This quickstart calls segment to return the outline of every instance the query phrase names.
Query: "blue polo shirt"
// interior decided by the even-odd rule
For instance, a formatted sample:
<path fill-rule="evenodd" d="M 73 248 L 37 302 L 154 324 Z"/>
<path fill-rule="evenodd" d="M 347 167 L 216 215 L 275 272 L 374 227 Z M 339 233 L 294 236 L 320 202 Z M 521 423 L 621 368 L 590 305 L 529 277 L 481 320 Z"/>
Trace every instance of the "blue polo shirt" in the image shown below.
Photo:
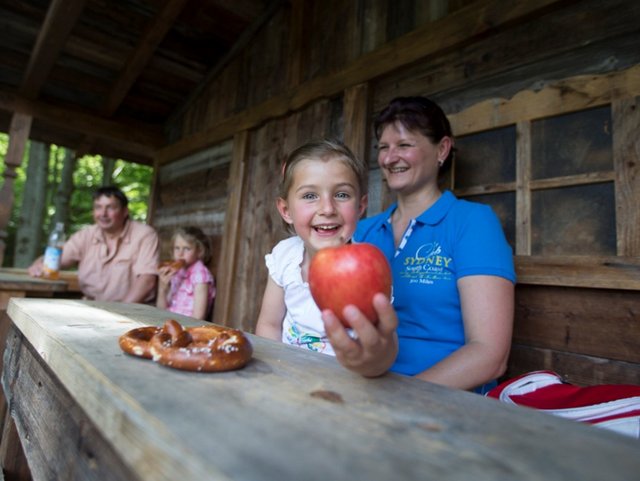
<path fill-rule="evenodd" d="M 445 191 L 435 204 L 411 222 L 397 250 L 394 246 L 393 230 L 390 220 L 396 204 L 380 214 L 360 221 L 353 239 L 357 242 L 368 242 L 377 246 L 384 252 L 392 267 L 393 279 L 392 303 L 398 315 L 399 354 L 391 370 L 406 375 L 414 375 L 429 368 L 462 346 L 465 341 L 457 279 L 471 275 L 494 275 L 516 282 L 512 250 L 506 240 L 499 220 L 489 206 L 456 198 L 450 191 Z"/>

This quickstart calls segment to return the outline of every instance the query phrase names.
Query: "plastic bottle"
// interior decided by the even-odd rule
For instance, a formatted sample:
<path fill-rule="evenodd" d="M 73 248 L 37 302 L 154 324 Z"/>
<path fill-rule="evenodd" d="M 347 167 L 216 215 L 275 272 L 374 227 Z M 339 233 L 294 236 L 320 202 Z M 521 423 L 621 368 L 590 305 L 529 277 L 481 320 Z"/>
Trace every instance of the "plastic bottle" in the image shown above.
<path fill-rule="evenodd" d="M 57 222 L 55 228 L 50 234 L 47 247 L 45 251 L 43 263 L 43 277 L 49 279 L 57 279 L 59 278 L 62 249 L 66 239 L 64 228 L 64 224 L 61 222 Z"/>

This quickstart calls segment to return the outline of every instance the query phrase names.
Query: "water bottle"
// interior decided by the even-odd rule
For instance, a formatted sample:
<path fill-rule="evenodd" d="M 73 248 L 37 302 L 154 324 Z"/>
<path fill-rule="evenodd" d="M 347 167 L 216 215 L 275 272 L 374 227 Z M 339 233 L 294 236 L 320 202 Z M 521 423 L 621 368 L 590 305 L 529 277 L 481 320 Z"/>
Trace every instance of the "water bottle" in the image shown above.
<path fill-rule="evenodd" d="M 62 249 L 64 245 L 66 238 L 64 230 L 64 224 L 61 222 L 57 222 L 55 228 L 51 233 L 48 240 L 48 244 L 45 251 L 43 263 L 43 277 L 45 278 L 54 280 L 59 278 Z"/>

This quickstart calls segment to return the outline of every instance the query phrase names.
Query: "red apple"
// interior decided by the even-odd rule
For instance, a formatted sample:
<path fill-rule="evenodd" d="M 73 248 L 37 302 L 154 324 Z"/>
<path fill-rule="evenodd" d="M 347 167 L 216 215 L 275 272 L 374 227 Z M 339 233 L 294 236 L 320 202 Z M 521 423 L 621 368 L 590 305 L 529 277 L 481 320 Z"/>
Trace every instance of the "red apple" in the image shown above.
<path fill-rule="evenodd" d="M 316 253 L 311 262 L 308 275 L 310 291 L 314 300 L 321 310 L 331 309 L 346 327 L 350 327 L 348 323 L 343 316 L 344 307 L 351 304 L 356 306 L 372 322 L 377 323 L 377 315 L 372 304 L 373 295 L 380 292 L 390 297 L 392 279 L 390 266 L 382 251 L 373 245 L 366 243 L 358 243 L 322 249 Z"/>

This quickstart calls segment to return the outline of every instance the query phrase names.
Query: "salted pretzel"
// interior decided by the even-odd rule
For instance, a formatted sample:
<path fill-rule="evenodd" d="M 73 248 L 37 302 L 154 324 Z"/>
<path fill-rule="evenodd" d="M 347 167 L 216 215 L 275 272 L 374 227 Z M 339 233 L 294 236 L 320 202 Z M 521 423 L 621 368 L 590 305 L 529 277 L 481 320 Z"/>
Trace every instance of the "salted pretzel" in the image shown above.
<path fill-rule="evenodd" d="M 230 328 L 212 325 L 208 326 L 193 327 L 185 329 L 176 320 L 167 320 L 162 328 L 139 328 L 126 332 L 120 339 L 120 346 L 126 352 L 131 353 L 123 347 L 123 337 L 126 345 L 129 341 L 138 342 L 142 345 L 130 349 L 136 356 L 147 357 L 134 352 L 148 352 L 151 359 L 163 365 L 181 370 L 211 372 L 239 369 L 248 363 L 252 356 L 252 345 L 242 331 Z M 151 329 L 156 329 L 147 342 L 147 336 L 151 333 Z"/>
<path fill-rule="evenodd" d="M 185 266 L 185 261 L 181 259 L 177 259 L 179 260 L 170 260 L 164 261 L 159 264 L 158 268 L 170 267 L 173 269 L 178 270 Z"/>
<path fill-rule="evenodd" d="M 154 326 L 149 326 L 147 327 L 135 328 L 120 336 L 119 341 L 119 345 L 124 352 L 131 355 L 148 359 L 152 359 L 152 355 L 150 349 L 150 342 L 153 336 L 158 334 L 162 329 Z"/>

